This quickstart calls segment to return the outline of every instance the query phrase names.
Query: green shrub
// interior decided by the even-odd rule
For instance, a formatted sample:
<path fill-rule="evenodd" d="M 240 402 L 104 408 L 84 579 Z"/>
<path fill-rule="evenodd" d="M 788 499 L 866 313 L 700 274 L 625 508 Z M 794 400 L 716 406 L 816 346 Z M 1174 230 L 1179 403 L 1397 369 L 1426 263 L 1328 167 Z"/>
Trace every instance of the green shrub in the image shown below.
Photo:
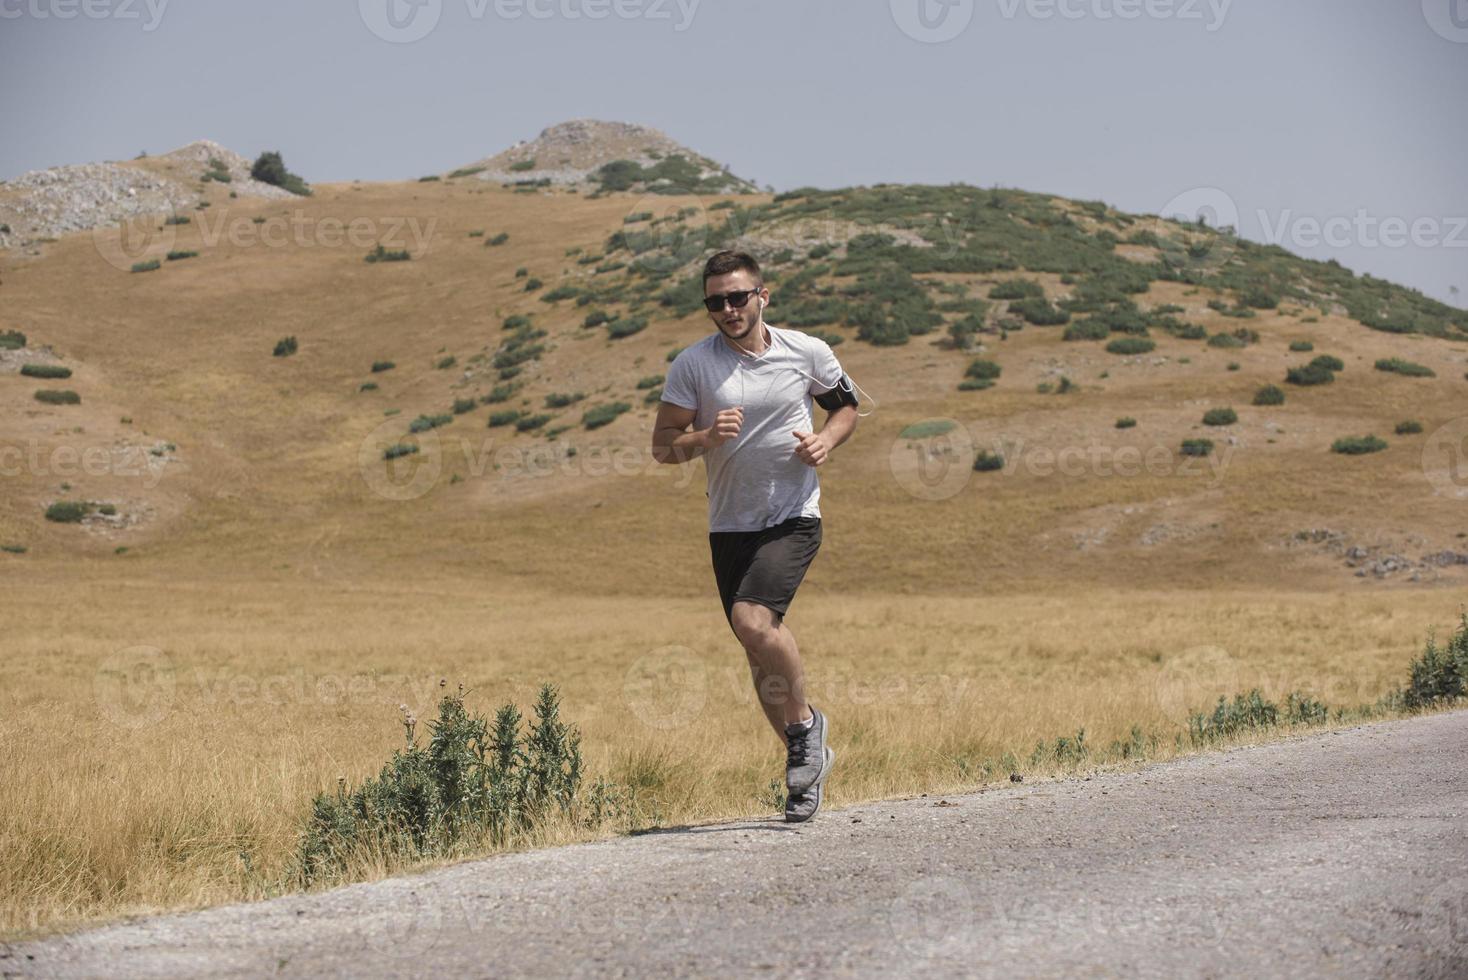
<path fill-rule="evenodd" d="M 509 170 L 513 172 L 524 172 L 534 169 L 536 162 L 536 158 L 529 158 L 524 160 L 514 162 L 509 166 Z"/>
<path fill-rule="evenodd" d="M 15 350 L 24 348 L 27 343 L 27 338 L 24 333 L 13 329 L 8 329 L 0 333 L 0 350 Z"/>
<path fill-rule="evenodd" d="M 621 401 L 594 407 L 583 414 L 582 422 L 587 429 L 594 429 L 606 425 L 613 421 L 621 414 L 631 409 L 631 404 Z"/>
<path fill-rule="evenodd" d="M 1246 694 L 1237 694 L 1231 704 L 1221 695 L 1211 715 L 1195 714 L 1189 718 L 1189 732 L 1192 743 L 1196 746 L 1206 745 L 1231 736 L 1243 731 L 1276 726 L 1279 722 L 1278 706 L 1264 699 L 1258 690 L 1254 689 Z"/>
<path fill-rule="evenodd" d="M 546 395 L 544 403 L 546 408 L 563 408 L 582 400 L 586 397 L 584 393 L 580 392 L 573 393 L 554 393 Z"/>
<path fill-rule="evenodd" d="M 142 261 L 135 263 L 131 266 L 131 272 L 136 273 L 154 271 L 161 267 L 161 261 L 155 258 L 150 260 Z"/>
<path fill-rule="evenodd" d="M 170 261 L 174 261 L 197 257 L 198 252 L 189 250 L 173 250 L 168 252 L 166 257 Z"/>
<path fill-rule="evenodd" d="M 1032 324 L 1045 326 L 1062 325 L 1070 321 L 1070 313 L 1052 306 L 1047 299 L 1039 296 L 1010 302 L 1008 312 L 1018 314 L 1026 321 Z"/>
<path fill-rule="evenodd" d="M 1252 404 L 1256 406 L 1271 406 L 1283 404 L 1285 400 L 1284 391 L 1275 385 L 1267 385 L 1258 389 L 1253 397 Z"/>
<path fill-rule="evenodd" d="M 1210 454 L 1214 446 L 1213 441 L 1205 438 L 1191 438 L 1182 440 L 1180 451 L 1183 455 L 1203 457 Z"/>
<path fill-rule="evenodd" d="M 410 433 L 416 433 L 429 430 L 453 422 L 453 416 L 449 414 L 428 415 L 421 414 L 411 422 L 409 428 Z"/>
<path fill-rule="evenodd" d="M 67 404 L 71 405 L 80 404 L 81 399 L 78 393 L 73 390 L 40 389 L 34 392 L 35 400 L 48 404 Z"/>
<path fill-rule="evenodd" d="M 435 363 L 435 368 L 441 370 L 453 367 L 457 363 L 455 355 L 449 354 L 438 359 Z"/>
<path fill-rule="evenodd" d="M 1313 343 L 1309 341 L 1294 341 L 1289 344 L 1289 350 L 1293 352 L 1308 352 L 1313 351 L 1314 347 Z"/>
<path fill-rule="evenodd" d="M 411 258 L 410 254 L 406 249 L 393 251 L 387 251 L 383 245 L 379 243 L 373 252 L 368 253 L 365 257 L 365 261 L 370 263 L 385 262 L 407 261 Z"/>
<path fill-rule="evenodd" d="M 70 368 L 60 365 L 28 363 L 22 365 L 20 372 L 22 376 L 34 377 L 48 379 L 63 379 L 71 377 L 72 372 Z"/>
<path fill-rule="evenodd" d="M 636 388 L 640 390 L 657 387 L 662 385 L 665 379 L 664 375 L 658 374 L 643 377 L 636 383 Z"/>
<path fill-rule="evenodd" d="M 548 414 L 538 414 L 536 415 L 523 415 L 517 419 L 515 424 L 517 431 L 529 431 L 541 427 L 553 417 Z"/>
<path fill-rule="evenodd" d="M 667 363 L 672 363 L 684 348 L 682 347 L 675 347 L 668 351 L 665 359 Z"/>
<path fill-rule="evenodd" d="M 1378 359 L 1375 363 L 1376 370 L 1394 373 L 1411 377 L 1435 377 L 1435 372 L 1429 367 L 1394 357 L 1385 359 Z"/>
<path fill-rule="evenodd" d="M 567 284 L 555 288 L 543 294 L 539 299 L 544 302 L 558 302 L 567 299 L 574 299 L 581 293 L 577 287 Z"/>
<path fill-rule="evenodd" d="M 1310 386 L 1331 383 L 1334 379 L 1334 373 L 1327 368 L 1312 363 L 1312 364 L 1300 367 L 1294 367 L 1287 369 L 1286 382 L 1301 386 Z"/>
<path fill-rule="evenodd" d="M 281 357 L 294 355 L 298 350 L 298 345 L 295 335 L 290 335 L 279 340 L 273 349 L 273 356 Z"/>
<path fill-rule="evenodd" d="M 398 443 L 391 446 L 386 447 L 384 451 L 384 460 L 390 460 L 420 452 L 420 447 L 415 444 Z"/>
<path fill-rule="evenodd" d="M 1315 357 L 1310 363 L 1311 366 L 1321 368 L 1333 372 L 1342 372 L 1345 368 L 1344 362 L 1339 358 L 1332 355 L 1323 354 Z"/>
<path fill-rule="evenodd" d="M 488 403 L 497 403 L 506 401 L 516 393 L 520 387 L 519 384 L 501 384 L 495 386 L 483 399 Z"/>
<path fill-rule="evenodd" d="M 623 316 L 607 324 L 607 332 L 610 339 L 617 339 L 632 335 L 640 331 L 646 327 L 648 322 L 645 317 L 637 316 Z"/>
<path fill-rule="evenodd" d="M 1230 333 L 1219 332 L 1210 336 L 1207 341 L 1207 345 L 1211 347 L 1230 349 L 1237 349 L 1245 346 L 1245 341 Z"/>
<path fill-rule="evenodd" d="M 610 322 L 612 318 L 605 310 L 598 309 L 592 311 L 585 316 L 582 323 L 583 328 L 593 328 L 601 325 Z"/>
<path fill-rule="evenodd" d="M 1147 353 L 1155 349 L 1155 342 L 1148 338 L 1140 337 L 1121 337 L 1112 340 L 1106 345 L 1105 350 L 1110 353 L 1120 355 L 1134 355 Z"/>
<path fill-rule="evenodd" d="M 268 151 L 262 153 L 252 165 L 251 175 L 254 179 L 280 187 L 297 195 L 308 196 L 313 192 L 302 178 L 288 171 L 279 152 Z"/>
<path fill-rule="evenodd" d="M 314 796 L 287 875 L 298 887 L 339 878 L 365 853 L 413 861 L 536 840 L 550 822 L 577 827 L 594 827 L 613 817 L 623 815 L 628 804 L 624 791 L 599 778 L 587 794 L 582 791 L 584 768 L 579 732 L 561 721 L 559 693 L 546 684 L 540 690 L 527 731 L 522 732 L 520 711 L 511 703 L 500 707 L 492 724 L 464 708 L 463 691 L 442 697 L 426 747 L 415 741 L 416 719 L 407 713 L 403 723 L 407 739 L 376 776 L 348 792 L 344 786 Z"/>
<path fill-rule="evenodd" d="M 371 373 L 380 373 L 395 368 L 395 362 L 384 360 L 372 362 Z"/>
<path fill-rule="evenodd" d="M 988 294 L 989 299 L 1000 300 L 1021 300 L 1029 298 L 1044 298 L 1044 290 L 1040 283 L 1031 280 L 1019 279 L 1014 279 L 999 283 L 992 287 Z"/>
<path fill-rule="evenodd" d="M 517 421 L 521 416 L 521 411 L 513 409 L 508 409 L 491 413 L 488 422 L 488 427 L 498 427 L 508 425 Z"/>
<path fill-rule="evenodd" d="M 45 512 L 45 519 L 60 523 L 75 523 L 79 522 L 94 509 L 94 504 L 87 501 L 58 501 L 51 504 Z"/>
<path fill-rule="evenodd" d="M 191 217 L 186 215 L 171 215 L 165 219 L 165 225 L 179 226 L 186 225 L 191 223 Z"/>
<path fill-rule="evenodd" d="M 477 404 L 476 400 L 472 398 L 456 398 L 452 405 L 452 413 L 456 415 L 464 414 L 473 410 Z"/>
<path fill-rule="evenodd" d="M 969 378 L 961 381 L 956 388 L 961 391 L 965 391 L 984 390 L 992 387 L 996 384 L 992 379 L 984 378 Z"/>
<path fill-rule="evenodd" d="M 1383 440 L 1373 435 L 1369 435 L 1362 437 L 1342 437 L 1332 442 L 1331 451 L 1335 453 L 1351 455 L 1358 455 L 1376 452 L 1386 449 L 1388 444 Z"/>
<path fill-rule="evenodd" d="M 1132 417 L 1121 417 L 1116 420 L 1115 425 L 1116 429 L 1123 429 L 1135 427 L 1137 423 L 1136 419 Z"/>
<path fill-rule="evenodd" d="M 1237 413 L 1230 407 L 1209 409 L 1205 412 L 1202 419 L 1203 424 L 1211 426 L 1223 426 L 1237 423 Z"/>
<path fill-rule="evenodd" d="M 1277 308 L 1280 298 L 1277 294 L 1266 288 L 1259 286 L 1255 286 L 1245 291 L 1239 299 L 1242 305 L 1259 309 L 1272 309 Z"/>
<path fill-rule="evenodd" d="M 1001 366 L 992 360 L 982 359 L 976 359 L 969 364 L 965 372 L 965 377 L 983 380 L 995 380 L 999 378 L 1002 372 Z"/>
<path fill-rule="evenodd" d="M 1468 613 L 1461 617 L 1460 624 L 1445 647 L 1439 647 L 1434 636 L 1430 635 L 1422 656 L 1412 661 L 1410 685 L 1402 692 L 1404 705 L 1415 710 L 1441 703 L 1452 703 L 1468 694 Z"/>
<path fill-rule="evenodd" d="M 28 550 L 26 546 L 18 544 L 9 543 L 9 544 L 0 545 L 0 552 L 15 554 L 25 554 Z"/>
<path fill-rule="evenodd" d="M 359 385 L 359 392 L 368 391 L 374 391 L 379 389 L 378 383 L 369 381 L 370 382 L 365 382 Z"/>
<path fill-rule="evenodd" d="M 1395 427 L 1395 434 L 1402 435 L 1419 434 L 1423 432 L 1423 427 L 1420 422 L 1413 420 L 1406 420 L 1398 423 Z"/>
<path fill-rule="evenodd" d="M 530 327 L 531 323 L 530 316 L 523 314 L 513 314 L 505 319 L 502 324 L 502 330 L 517 330 Z"/>
<path fill-rule="evenodd" d="M 981 450 L 977 453 L 973 463 L 973 470 L 981 472 L 1001 470 L 1004 464 L 1002 455 L 985 450 Z"/>
<path fill-rule="evenodd" d="M 509 236 L 507 232 L 501 232 L 490 238 L 485 241 L 486 247 L 493 246 L 498 246 L 503 244 L 509 240 Z"/>
<path fill-rule="evenodd" d="M 1105 340 L 1109 335 L 1111 331 L 1107 323 L 1100 319 L 1093 317 L 1068 325 L 1063 333 L 1062 339 L 1066 341 Z"/>
<path fill-rule="evenodd" d="M 542 281 L 539 278 L 531 277 L 526 279 L 524 287 L 524 291 L 528 292 L 540 289 L 543 285 Z"/>

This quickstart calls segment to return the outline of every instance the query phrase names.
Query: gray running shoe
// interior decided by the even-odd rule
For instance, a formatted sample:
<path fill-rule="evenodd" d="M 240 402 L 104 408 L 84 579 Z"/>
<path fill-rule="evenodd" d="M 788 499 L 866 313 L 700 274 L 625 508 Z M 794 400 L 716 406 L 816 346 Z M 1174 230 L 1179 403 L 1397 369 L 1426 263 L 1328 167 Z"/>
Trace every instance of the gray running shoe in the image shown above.
<path fill-rule="evenodd" d="M 785 815 L 786 822 L 798 823 L 807 821 L 814 816 L 822 801 L 824 783 L 835 757 L 834 749 L 827 747 L 824 753 L 825 763 L 816 780 L 809 789 L 802 793 L 787 795 Z"/>
<path fill-rule="evenodd" d="M 813 785 L 819 775 L 823 773 L 826 765 L 824 758 L 826 746 L 827 725 L 825 716 L 812 705 L 813 720 L 808 730 L 797 723 L 786 726 L 785 732 L 788 746 L 787 757 L 786 788 L 792 794 L 802 793 Z"/>

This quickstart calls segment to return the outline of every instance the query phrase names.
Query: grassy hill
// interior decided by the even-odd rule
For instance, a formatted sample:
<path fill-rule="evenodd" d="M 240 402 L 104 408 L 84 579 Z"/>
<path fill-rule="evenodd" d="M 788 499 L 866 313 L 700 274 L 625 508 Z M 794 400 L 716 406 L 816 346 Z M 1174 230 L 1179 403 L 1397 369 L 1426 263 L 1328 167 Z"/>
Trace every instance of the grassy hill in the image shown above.
<path fill-rule="evenodd" d="M 35 448 L 0 507 L 0 542 L 25 546 L 27 564 L 108 556 L 123 546 L 130 561 L 171 561 L 223 549 L 250 567 L 297 566 L 326 528 L 343 554 L 511 571 L 518 580 L 614 591 L 629 581 L 605 570 L 642 566 L 616 533 L 590 536 L 566 515 L 594 509 L 598 527 L 668 528 L 666 577 L 635 586 L 700 591 L 673 567 L 698 558 L 702 467 L 655 467 L 645 451 L 660 378 L 672 353 L 712 328 L 698 307 L 700 261 L 716 247 L 748 247 L 763 260 L 774 297 L 767 320 L 823 335 L 879 406 L 824 473 L 827 506 L 849 529 L 827 567 L 852 575 L 878 554 L 910 588 L 964 592 L 982 569 L 985 589 L 1054 579 L 1141 584 L 1280 580 L 1339 584 L 1352 575 L 1341 548 L 1361 547 L 1408 558 L 1421 578 L 1455 574 L 1459 566 L 1422 566 L 1422 556 L 1466 548 L 1460 498 L 1430 440 L 1460 413 L 1468 364 L 1468 315 L 1391 284 L 1205 229 L 1023 191 L 885 186 L 761 196 L 587 195 L 459 181 L 318 187 L 313 198 L 266 204 L 219 200 L 155 249 L 199 254 L 135 274 L 106 265 L 90 235 L 61 238 L 40 257 L 5 258 L 6 322 L 28 345 L 4 355 L 6 440 Z M 73 499 L 111 504 L 118 512 L 64 525 L 44 519 L 48 505 Z M 1343 362 L 1330 384 L 1290 385 L 1286 373 L 1323 355 Z M 950 443 L 948 496 L 909 485 L 944 449 Z M 1375 434 L 1388 446 L 1367 456 L 1331 453 L 1335 439 Z M 22 357 L 74 371 L 64 383 L 16 375 Z M 912 438 L 912 425 L 934 417 L 962 423 L 944 436 Z M 75 389 L 81 404 L 46 405 L 33 398 L 37 388 Z M 364 262 L 380 240 L 412 256 L 405 262 Z M 423 468 L 410 500 L 387 499 L 372 484 L 407 484 Z M 970 472 L 972 456 L 1009 450 L 1002 469 Z M 1392 357 L 1433 371 L 1422 378 L 1373 367 Z M 894 556 L 890 536 L 899 527 L 924 547 Z M 1184 439 L 1211 439 L 1208 457 L 1182 455 Z M 378 451 L 400 442 L 419 451 L 388 464 Z M 1205 426 L 1211 408 L 1233 408 L 1237 422 Z M 1283 404 L 1252 404 L 1268 385 L 1283 391 Z M 297 354 L 271 356 L 285 336 L 297 338 Z M 1336 536 L 1306 542 L 1295 533 L 1325 527 Z M 339 240 L 352 221 L 364 232 L 354 244 Z M 413 434 L 419 417 L 448 423 Z M 565 548 L 585 559 L 564 568 Z"/>

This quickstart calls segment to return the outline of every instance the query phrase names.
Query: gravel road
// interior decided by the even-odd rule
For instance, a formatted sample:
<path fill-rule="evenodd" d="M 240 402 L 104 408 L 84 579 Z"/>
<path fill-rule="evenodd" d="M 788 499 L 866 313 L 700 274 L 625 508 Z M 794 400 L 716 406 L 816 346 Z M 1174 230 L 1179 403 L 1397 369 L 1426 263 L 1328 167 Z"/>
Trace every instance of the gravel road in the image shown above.
<path fill-rule="evenodd" d="M 7 977 L 160 977 L 839 976 L 880 974 L 1067 977 L 1323 976 L 1468 977 L 1468 710 L 1315 734 L 1084 779 L 1030 782 L 944 799 L 929 797 L 827 810 L 803 827 L 765 819 L 662 831 L 599 843 L 504 856 L 329 892 L 153 918 L 0 949 L 0 971 Z"/>

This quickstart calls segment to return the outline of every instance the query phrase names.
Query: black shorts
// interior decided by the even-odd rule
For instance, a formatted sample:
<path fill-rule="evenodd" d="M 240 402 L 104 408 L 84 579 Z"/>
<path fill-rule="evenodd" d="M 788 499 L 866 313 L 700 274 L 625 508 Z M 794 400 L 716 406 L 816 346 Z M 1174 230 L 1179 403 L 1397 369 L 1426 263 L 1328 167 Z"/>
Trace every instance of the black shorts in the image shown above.
<path fill-rule="evenodd" d="M 820 546 L 822 534 L 821 518 L 797 516 L 759 531 L 737 531 L 709 532 L 709 538 L 714 572 L 726 618 L 732 623 L 732 606 L 735 601 L 749 601 L 764 604 L 784 616 L 805 573 Z"/>

